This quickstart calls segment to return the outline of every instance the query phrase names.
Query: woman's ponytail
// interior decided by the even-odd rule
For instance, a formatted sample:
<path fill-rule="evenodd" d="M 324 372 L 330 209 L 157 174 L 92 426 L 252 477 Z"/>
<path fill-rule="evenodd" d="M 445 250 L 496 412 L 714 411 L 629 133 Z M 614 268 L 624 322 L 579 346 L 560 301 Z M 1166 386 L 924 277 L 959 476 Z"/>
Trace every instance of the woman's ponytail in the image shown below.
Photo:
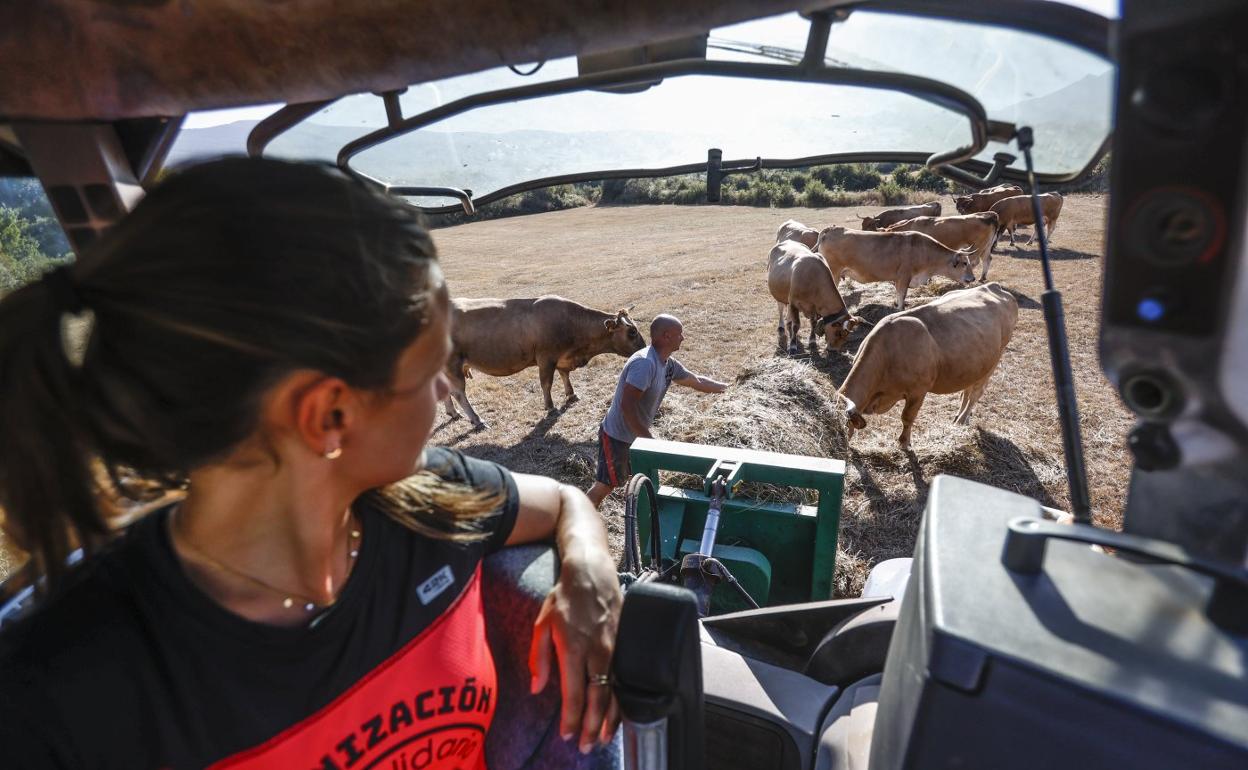
<path fill-rule="evenodd" d="M 63 573 L 67 557 L 75 547 L 93 548 L 108 533 L 104 512 L 100 510 L 91 451 L 79 418 L 81 413 L 79 351 L 66 348 L 65 325 L 90 323 L 87 319 L 77 321 L 69 314 L 84 308 L 74 282 L 72 268 L 63 266 L 0 300 L 0 424 L 4 435 L 0 443 L 0 507 L 5 513 L 5 532 L 32 556 L 36 572 L 54 582 Z"/>

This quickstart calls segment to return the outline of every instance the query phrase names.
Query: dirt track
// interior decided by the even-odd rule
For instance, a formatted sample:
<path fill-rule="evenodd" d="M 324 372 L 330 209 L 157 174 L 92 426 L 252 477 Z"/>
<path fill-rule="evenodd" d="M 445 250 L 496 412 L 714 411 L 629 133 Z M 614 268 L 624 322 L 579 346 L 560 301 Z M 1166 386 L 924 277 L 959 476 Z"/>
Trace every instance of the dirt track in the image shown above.
<path fill-rule="evenodd" d="M 643 206 L 590 208 L 457 226 L 435 232 L 452 294 L 471 297 L 558 294 L 606 310 L 636 305 L 632 313 L 643 327 L 658 312 L 674 313 L 686 323 L 686 343 L 677 358 L 694 370 L 730 381 L 744 368 L 776 356 L 776 305 L 767 293 L 762 270 L 778 224 L 791 216 L 813 226 L 851 222 L 854 212 L 875 213 L 880 208 L 770 209 L 716 207 Z M 873 420 L 852 442 L 843 508 L 841 548 L 856 565 L 837 579 L 842 591 L 853 595 L 869 565 L 888 557 L 909 554 L 929 481 L 937 472 L 952 472 L 1011 488 L 1059 508 L 1069 507 L 1039 294 L 1044 290 L 1036 246 L 1014 249 L 1007 242 L 997 250 L 989 277 L 1014 290 L 1020 299 L 1019 327 L 968 428 L 951 425 L 959 396 L 929 396 L 915 425 L 912 457 L 896 449 L 900 408 Z M 440 421 L 432 441 L 504 463 L 515 470 L 546 474 L 585 488 L 592 479 L 597 425 L 609 404 L 623 359 L 602 355 L 571 376 L 580 402 L 546 416 L 534 368 L 505 379 L 477 374 L 468 384 L 469 399 L 491 428 L 473 433 L 466 421 Z M 1051 247 L 1055 280 L 1064 297 L 1093 505 L 1100 525 L 1119 526 L 1129 466 L 1124 438 L 1132 420 L 1098 370 L 1096 344 L 1106 199 L 1101 196 L 1070 196 L 1065 205 Z M 887 313 L 893 288 L 878 283 L 846 294 L 851 306 L 874 322 Z M 822 347 L 811 362 L 837 385 L 848 370 L 848 356 L 825 357 Z M 673 412 L 683 400 L 717 398 L 674 387 L 667 397 Z M 613 497 L 603 506 L 615 539 L 619 538 L 620 503 Z M 946 284 L 911 290 L 908 306 L 931 299 Z M 859 332 L 845 349 L 852 353 L 862 338 Z M 561 406 L 561 388 L 556 378 L 555 402 Z M 660 418 L 660 433 L 672 431 Z"/>

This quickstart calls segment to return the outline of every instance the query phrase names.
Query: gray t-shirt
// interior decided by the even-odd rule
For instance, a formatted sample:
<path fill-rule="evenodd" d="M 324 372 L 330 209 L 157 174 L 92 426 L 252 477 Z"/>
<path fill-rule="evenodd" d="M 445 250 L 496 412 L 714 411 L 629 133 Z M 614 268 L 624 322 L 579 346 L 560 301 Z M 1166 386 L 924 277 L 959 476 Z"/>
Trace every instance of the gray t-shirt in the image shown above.
<path fill-rule="evenodd" d="M 643 392 L 638 401 L 641 420 L 650 426 L 672 380 L 685 379 L 690 374 L 676 359 L 669 357 L 666 363 L 660 362 L 658 354 L 650 345 L 632 354 L 622 370 L 611 405 L 603 422 L 603 429 L 610 436 L 619 441 L 631 443 L 636 437 L 625 421 L 621 404 L 625 384 L 632 385 Z"/>

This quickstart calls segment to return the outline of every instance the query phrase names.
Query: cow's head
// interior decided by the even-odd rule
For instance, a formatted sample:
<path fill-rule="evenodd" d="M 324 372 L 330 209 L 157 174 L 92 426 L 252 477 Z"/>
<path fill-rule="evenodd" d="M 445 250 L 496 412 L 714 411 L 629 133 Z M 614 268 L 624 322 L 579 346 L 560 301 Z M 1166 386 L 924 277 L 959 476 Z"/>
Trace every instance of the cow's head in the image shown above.
<path fill-rule="evenodd" d="M 628 356 L 644 347 L 646 343 L 642 334 L 628 314 L 630 308 L 619 310 L 614 318 L 604 319 L 604 325 L 610 336 L 610 346 L 613 352 L 623 356 Z"/>
<path fill-rule="evenodd" d="M 831 225 L 819 231 L 813 251 L 822 254 L 822 249 L 825 243 L 842 236 L 847 231 L 845 227 L 837 225 Z"/>
<path fill-rule="evenodd" d="M 866 422 L 857 405 L 850 399 L 842 395 L 846 405 L 846 420 L 849 431 L 849 435 L 852 439 L 853 430 L 860 430 L 866 427 Z"/>
<path fill-rule="evenodd" d="M 851 315 L 846 309 L 841 312 L 820 318 L 815 323 L 816 334 L 823 335 L 829 348 L 833 350 L 839 350 L 848 340 L 854 329 L 860 325 L 871 326 L 863 317 Z"/>
<path fill-rule="evenodd" d="M 876 217 L 866 217 L 858 216 L 861 220 L 861 229 L 865 231 L 876 231 L 879 227 L 879 219 Z"/>
<path fill-rule="evenodd" d="M 973 249 L 968 248 L 960 251 L 951 251 L 944 262 L 942 269 L 936 273 L 952 280 L 958 281 L 964 284 L 972 283 L 975 279 L 971 259 L 975 253 Z"/>
<path fill-rule="evenodd" d="M 954 199 L 956 208 L 959 213 L 963 215 L 973 213 L 972 207 L 973 203 L 971 196 L 958 196 Z"/>

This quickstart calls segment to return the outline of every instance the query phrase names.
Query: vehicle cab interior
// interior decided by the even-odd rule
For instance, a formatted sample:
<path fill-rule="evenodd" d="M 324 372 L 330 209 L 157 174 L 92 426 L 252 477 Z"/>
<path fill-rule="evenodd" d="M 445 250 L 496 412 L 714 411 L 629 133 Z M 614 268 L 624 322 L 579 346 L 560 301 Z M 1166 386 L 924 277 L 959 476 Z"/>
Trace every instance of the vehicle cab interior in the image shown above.
<path fill-rule="evenodd" d="M 486 563 L 490 640 L 500 671 L 499 720 L 523 726 L 487 747 L 489 767 L 748 768 L 752 770 L 1053 767 L 1240 768 L 1248 766 L 1248 156 L 1248 6 L 1236 0 L 1083 2 L 1012 0 L 972 4 L 950 0 L 727 0 L 400 4 L 99 2 L 54 0 L 1 7 L 0 176 L 37 179 L 70 250 L 82 256 L 177 163 L 193 161 L 178 144 L 188 117 L 202 111 L 267 106 L 234 152 L 332 164 L 431 215 L 471 218 L 507 196 L 576 182 L 705 175 L 705 205 L 717 205 L 726 179 L 763 170 L 865 162 L 918 163 L 972 191 L 1012 182 L 1029 194 L 1086 178 L 1112 150 L 1098 342 L 1099 367 L 1137 422 L 1123 440 L 1134 458 L 1121 532 L 1091 524 L 1067 357 L 1059 294 L 1044 299 L 1055 378 L 1053 412 L 1062 423 L 1072 509 L 1061 522 L 1034 498 L 949 475 L 933 479 L 912 557 L 877 564 L 860 596 L 831 598 L 830 574 L 788 597 L 778 556 L 766 568 L 775 601 L 755 602 L 746 574 L 700 593 L 662 553 L 656 485 L 630 487 L 624 607 L 611 675 L 625 724 L 614 745 L 586 757 L 557 744 L 557 694 L 528 695 L 526 633 L 558 571 L 553 551 L 541 547 L 509 548 Z M 716 517 L 752 458 L 690 457 L 677 469 L 705 478 L 704 495 Z M 0 588 L 0 627 L 38 605 L 40 586 L 33 570 L 14 569 Z"/>

